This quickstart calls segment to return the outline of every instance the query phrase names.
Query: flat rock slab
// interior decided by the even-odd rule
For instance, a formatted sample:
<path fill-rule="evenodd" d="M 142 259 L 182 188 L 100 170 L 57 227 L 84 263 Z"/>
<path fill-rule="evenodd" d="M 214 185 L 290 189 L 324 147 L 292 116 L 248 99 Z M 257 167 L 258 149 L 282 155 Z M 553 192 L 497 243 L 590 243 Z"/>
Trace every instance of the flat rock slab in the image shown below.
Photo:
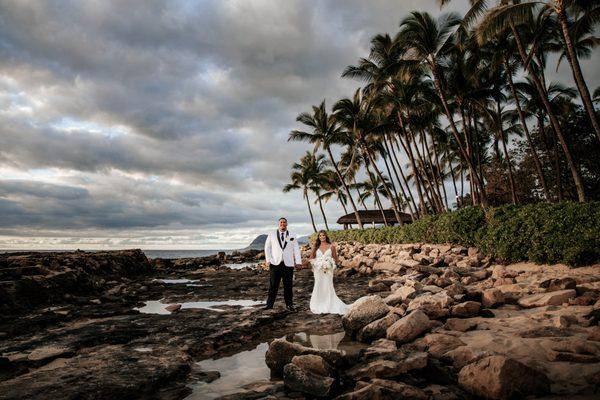
<path fill-rule="evenodd" d="M 576 291 L 573 289 L 567 289 L 565 290 L 561 290 L 549 292 L 530 295 L 519 299 L 518 303 L 521 307 L 528 308 L 541 307 L 551 305 L 561 305 L 564 303 L 568 303 L 568 301 L 576 296 Z"/>
<path fill-rule="evenodd" d="M 508 399 L 517 397 L 522 398 L 529 395 L 541 395 L 547 393 L 550 387 L 550 382 L 546 375 L 523 364 L 515 360 L 502 356 L 490 356 L 474 362 L 462 368 L 458 378 L 460 386 L 472 394 L 489 399 Z"/>

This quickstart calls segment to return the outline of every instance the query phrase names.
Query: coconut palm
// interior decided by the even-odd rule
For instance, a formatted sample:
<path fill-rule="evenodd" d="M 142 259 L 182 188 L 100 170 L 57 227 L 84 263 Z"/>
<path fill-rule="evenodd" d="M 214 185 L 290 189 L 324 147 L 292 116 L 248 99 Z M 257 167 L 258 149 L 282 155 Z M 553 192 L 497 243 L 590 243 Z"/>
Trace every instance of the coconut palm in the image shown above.
<path fill-rule="evenodd" d="M 343 144 L 345 139 L 334 117 L 326 112 L 325 100 L 318 106 L 313 106 L 312 114 L 308 113 L 302 113 L 295 119 L 308 127 L 312 128 L 312 132 L 308 132 L 297 130 L 292 131 L 289 136 L 288 140 L 299 141 L 306 141 L 315 145 L 314 150 L 316 151 L 322 147 L 326 152 L 338 178 L 345 191 L 354 212 L 358 225 L 362 230 L 362 222 L 355 203 L 348 186 L 338 167 L 330 147 L 335 144 Z"/>
<path fill-rule="evenodd" d="M 386 197 L 388 196 L 388 190 L 386 190 L 386 186 L 390 183 L 387 177 L 384 177 L 382 181 L 375 173 L 369 172 L 369 178 L 360 184 L 361 189 L 362 193 L 361 197 L 361 201 L 365 202 L 371 197 L 373 197 L 373 203 L 374 207 L 378 208 L 381 212 L 386 225 L 387 223 L 383 206 L 381 202 L 381 196 Z"/>
<path fill-rule="evenodd" d="M 315 194 L 316 198 L 315 203 L 318 203 L 326 229 L 329 230 L 327 219 L 323 207 L 321 196 L 321 192 L 328 182 L 328 174 L 327 169 L 328 163 L 323 154 L 316 154 L 313 152 L 307 152 L 301 161 L 307 165 L 307 169 L 311 170 L 311 181 L 308 188 Z"/>
<path fill-rule="evenodd" d="M 481 195 L 482 205 L 486 203 L 482 179 L 477 173 L 473 162 L 466 151 L 464 141 L 461 134 L 458 130 L 453 114 L 450 109 L 448 98 L 444 86 L 443 76 L 440 63 L 448 56 L 453 45 L 452 36 L 461 21 L 460 17 L 454 13 L 441 15 L 436 21 L 429 13 L 414 11 L 401 22 L 399 32 L 396 39 L 406 51 L 404 59 L 416 61 L 427 67 L 432 74 L 435 87 L 450 125 L 451 130 L 462 156 L 470 171 L 475 184 Z"/>
<path fill-rule="evenodd" d="M 513 36 L 518 52 L 527 71 L 539 94 L 554 132 L 559 140 L 576 188 L 578 199 L 581 203 L 586 200 L 586 196 L 582 178 L 578 168 L 572 156 L 557 115 L 553 109 L 546 95 L 545 89 L 540 76 L 539 69 L 543 68 L 542 64 L 536 68 L 531 60 L 531 56 L 534 52 L 527 53 L 526 43 L 518 28 L 519 26 L 529 24 L 533 21 L 533 11 L 539 2 L 519 2 L 511 3 L 503 1 L 489 10 L 477 28 L 477 37 L 481 43 L 493 39 L 498 35 L 502 34 L 509 30 Z M 560 0 L 556 0 L 556 3 L 564 3 Z M 573 44 L 565 43 L 567 47 Z M 549 6 L 549 2 L 545 5 Z"/>
<path fill-rule="evenodd" d="M 308 195 L 312 184 L 313 184 L 314 172 L 314 168 L 310 158 L 315 156 L 308 152 L 301 160 L 300 163 L 294 163 L 292 167 L 292 172 L 290 176 L 291 183 L 284 185 L 283 191 L 287 193 L 293 190 L 302 190 L 303 197 L 306 201 L 307 206 L 311 220 L 312 225 L 315 233 L 318 231 L 316 227 Z"/>
<path fill-rule="evenodd" d="M 383 176 L 376 163 L 375 156 L 369 147 L 368 143 L 371 136 L 376 133 L 385 131 L 375 118 L 373 104 L 361 95 L 361 91 L 359 88 L 355 93 L 352 99 L 346 98 L 339 100 L 333 107 L 335 117 L 342 127 L 353 137 L 360 148 L 366 163 L 368 173 L 371 167 L 382 181 L 385 182 Z M 397 221 L 402 225 L 402 220 L 400 217 L 398 206 L 393 195 L 390 190 L 389 186 L 385 185 L 387 195 L 390 200 Z"/>

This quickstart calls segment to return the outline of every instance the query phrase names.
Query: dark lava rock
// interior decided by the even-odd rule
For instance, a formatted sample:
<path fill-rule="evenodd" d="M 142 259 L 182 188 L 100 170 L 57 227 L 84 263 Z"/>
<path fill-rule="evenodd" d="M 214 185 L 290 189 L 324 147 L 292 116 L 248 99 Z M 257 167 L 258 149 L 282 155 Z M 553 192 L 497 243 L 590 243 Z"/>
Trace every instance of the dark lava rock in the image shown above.
<path fill-rule="evenodd" d="M 316 374 L 301 368 L 295 364 L 290 363 L 284 366 L 283 372 L 284 384 L 290 389 L 318 397 L 328 397 L 334 391 L 335 380 L 332 378 Z"/>

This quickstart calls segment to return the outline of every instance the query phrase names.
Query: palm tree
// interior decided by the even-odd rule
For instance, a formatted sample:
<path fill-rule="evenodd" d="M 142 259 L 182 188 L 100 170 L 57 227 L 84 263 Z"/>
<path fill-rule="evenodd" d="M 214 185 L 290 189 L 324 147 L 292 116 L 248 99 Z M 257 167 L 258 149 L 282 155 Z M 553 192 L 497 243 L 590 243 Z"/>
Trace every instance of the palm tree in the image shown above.
<path fill-rule="evenodd" d="M 321 192 L 328 183 L 328 173 L 326 169 L 328 163 L 323 154 L 318 154 L 307 152 L 302 161 L 306 164 L 308 169 L 312 171 L 311 176 L 311 180 L 309 188 L 316 196 L 315 203 L 318 203 L 324 222 L 327 231 L 329 229 L 327 219 L 323 207 L 321 196 Z"/>
<path fill-rule="evenodd" d="M 378 124 L 374 117 L 373 110 L 373 104 L 362 96 L 359 88 L 355 93 L 352 99 L 346 98 L 338 101 L 334 106 L 334 114 L 337 120 L 347 133 L 352 136 L 360 147 L 366 163 L 366 168 L 370 173 L 370 167 L 374 169 L 377 176 L 384 182 L 385 181 L 381 172 L 376 164 L 375 157 L 368 145 L 369 137 L 378 132 L 385 132 L 382 125 Z M 397 221 L 402 224 L 398 207 L 388 185 L 384 185 L 391 203 Z"/>
<path fill-rule="evenodd" d="M 546 181 L 539 156 L 533 142 L 526 120 L 526 116 L 522 108 L 514 82 L 513 77 L 516 71 L 518 62 L 508 51 L 508 47 L 512 44 L 507 40 L 501 43 L 505 44 L 502 56 L 502 61 L 512 97 L 512 101 L 514 102 L 519 118 L 521 125 L 531 152 L 534 163 L 539 180 L 547 200 L 551 199 L 550 193 Z"/>
<path fill-rule="evenodd" d="M 320 147 L 325 150 L 341 184 L 342 184 L 353 209 L 358 225 L 362 230 L 362 222 L 355 203 L 348 186 L 338 167 L 331 150 L 331 145 L 343 143 L 342 133 L 334 117 L 329 115 L 326 110 L 325 100 L 318 106 L 313 106 L 313 113 L 301 113 L 296 120 L 311 128 L 313 132 L 308 132 L 295 130 L 290 133 L 288 140 L 301 141 L 305 141 L 314 144 L 316 152 Z"/>
<path fill-rule="evenodd" d="M 344 211 L 344 215 L 348 214 L 346 206 L 348 202 L 348 198 L 345 192 L 340 189 L 342 186 L 337 175 L 335 171 L 331 170 L 325 170 L 324 173 L 324 181 L 322 186 L 321 199 L 327 203 L 334 195 L 338 201 L 341 205 Z"/>
<path fill-rule="evenodd" d="M 387 227 L 388 222 L 387 222 L 383 206 L 380 199 L 380 196 L 387 197 L 389 192 L 386 189 L 386 185 L 389 184 L 389 180 L 385 176 L 382 181 L 375 173 L 369 172 L 369 178 L 360 184 L 362 190 L 361 201 L 365 202 L 365 201 L 371 197 L 373 197 L 373 201 L 374 207 L 378 207 L 381 212 L 385 224 Z"/>
<path fill-rule="evenodd" d="M 598 15 L 600 12 L 600 1 L 594 0 L 548 0 L 541 10 L 542 13 L 552 13 L 556 15 L 562 36 L 565 50 L 564 54 L 568 61 L 585 110 L 588 115 L 593 128 L 600 140 L 600 123 L 596 114 L 591 95 L 582 73 L 579 61 L 579 53 L 577 46 L 578 42 L 573 40 L 573 35 L 578 39 L 583 35 L 594 31 L 594 22 L 598 23 Z M 578 19 L 575 22 L 568 14 Z M 587 42 L 594 46 L 593 40 Z M 537 3 L 531 2 L 533 8 Z M 573 33 L 572 28 L 576 28 Z"/>
<path fill-rule="evenodd" d="M 295 190 L 302 190 L 303 196 L 306 202 L 315 234 L 318 231 L 316 227 L 308 195 L 310 188 L 313 183 L 314 172 L 312 160 L 309 159 L 315 156 L 308 152 L 301 160 L 300 163 L 294 163 L 292 167 L 292 172 L 290 176 L 292 182 L 284 186 L 283 191 L 286 193 Z"/>
<path fill-rule="evenodd" d="M 477 28 L 477 32 L 478 40 L 482 43 L 493 38 L 509 29 L 517 46 L 518 53 L 527 71 L 539 94 L 553 129 L 560 143 L 568 165 L 576 188 L 578 199 L 580 202 L 584 202 L 586 198 L 584 186 L 582 178 L 573 158 L 557 116 L 553 109 L 546 95 L 545 89 L 543 84 L 531 58 L 535 51 L 535 46 L 528 56 L 526 46 L 518 27 L 533 22 L 532 11 L 536 4 L 531 2 L 520 2 L 513 4 L 509 4 L 503 1 L 488 12 Z M 537 68 L 544 68 L 541 65 Z"/>
<path fill-rule="evenodd" d="M 436 21 L 429 13 L 413 11 L 410 15 L 403 20 L 400 25 L 401 30 L 397 36 L 397 40 L 406 51 L 404 58 L 408 60 L 413 60 L 427 67 L 432 74 L 436 90 L 440 99 L 452 132 L 464 161 L 468 166 L 475 184 L 481 195 L 482 205 L 486 204 L 485 194 L 482 180 L 476 172 L 475 166 L 465 149 L 463 141 L 459 132 L 444 89 L 440 62 L 447 57 L 452 47 L 452 34 L 461 21 L 459 16 L 453 13 L 441 15 Z"/>

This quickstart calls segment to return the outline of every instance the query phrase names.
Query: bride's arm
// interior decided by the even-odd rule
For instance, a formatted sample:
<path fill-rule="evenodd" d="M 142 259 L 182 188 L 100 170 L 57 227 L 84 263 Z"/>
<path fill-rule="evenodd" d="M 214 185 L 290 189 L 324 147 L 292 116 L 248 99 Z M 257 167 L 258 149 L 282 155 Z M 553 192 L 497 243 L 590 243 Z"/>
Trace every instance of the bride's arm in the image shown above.
<path fill-rule="evenodd" d="M 338 263 L 339 265 L 339 258 L 338 258 L 336 246 L 333 243 L 332 246 L 332 255 L 337 265 Z"/>
<path fill-rule="evenodd" d="M 317 247 L 313 246 L 311 248 L 311 253 L 308 259 L 311 260 L 316 258 L 316 248 Z"/>

